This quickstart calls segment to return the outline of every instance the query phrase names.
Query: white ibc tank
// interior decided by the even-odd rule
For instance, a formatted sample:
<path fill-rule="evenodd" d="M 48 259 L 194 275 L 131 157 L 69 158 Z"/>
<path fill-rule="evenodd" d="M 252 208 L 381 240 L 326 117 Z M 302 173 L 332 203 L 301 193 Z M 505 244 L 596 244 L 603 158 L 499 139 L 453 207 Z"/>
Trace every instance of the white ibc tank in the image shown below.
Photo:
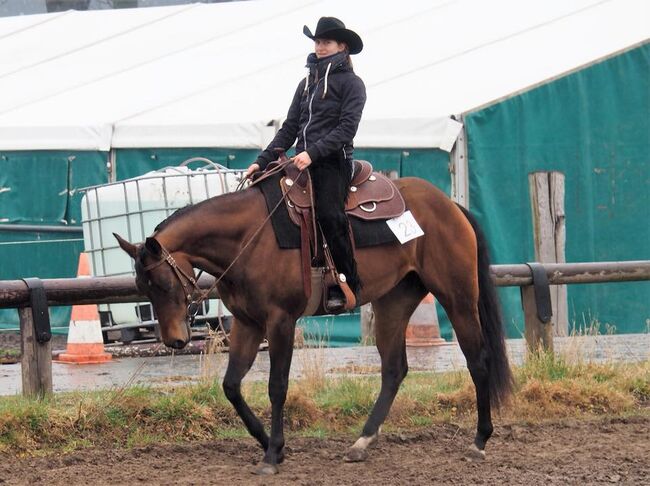
<path fill-rule="evenodd" d="M 113 233 L 119 234 L 130 242 L 137 243 L 142 242 L 153 233 L 155 227 L 176 210 L 212 197 L 234 191 L 239 182 L 241 171 L 231 170 L 213 163 L 213 168 L 192 170 L 184 166 L 166 168 L 131 179 L 88 188 L 81 201 L 84 247 L 90 257 L 91 271 L 94 276 L 111 276 L 134 275 L 133 261 L 117 244 Z M 100 306 L 100 310 L 111 312 L 113 325 L 137 324 L 143 322 L 136 310 L 141 304 L 109 304 Z M 211 301 L 209 316 L 216 316 L 219 306 L 217 301 Z"/>

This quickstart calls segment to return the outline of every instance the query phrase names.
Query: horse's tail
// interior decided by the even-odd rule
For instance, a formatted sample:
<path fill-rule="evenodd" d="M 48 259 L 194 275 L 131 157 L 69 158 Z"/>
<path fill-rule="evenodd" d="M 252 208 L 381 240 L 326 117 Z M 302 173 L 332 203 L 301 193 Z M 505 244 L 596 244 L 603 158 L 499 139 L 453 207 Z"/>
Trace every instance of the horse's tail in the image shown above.
<path fill-rule="evenodd" d="M 490 400 L 493 407 L 498 408 L 507 402 L 512 392 L 514 381 L 506 353 L 505 341 L 500 304 L 495 286 L 490 273 L 490 261 L 486 238 L 474 216 L 465 209 L 459 205 L 459 207 L 470 223 L 475 233 L 477 239 L 479 298 L 478 307 L 483 340 L 487 350 L 488 359 Z"/>

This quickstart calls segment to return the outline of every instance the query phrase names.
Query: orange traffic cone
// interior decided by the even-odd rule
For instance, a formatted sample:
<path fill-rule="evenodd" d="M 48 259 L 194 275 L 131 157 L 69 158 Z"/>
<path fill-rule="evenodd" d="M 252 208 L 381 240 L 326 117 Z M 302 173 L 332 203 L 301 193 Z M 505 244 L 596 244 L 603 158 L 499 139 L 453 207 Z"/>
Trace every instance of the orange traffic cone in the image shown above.
<path fill-rule="evenodd" d="M 112 359 L 112 355 L 104 351 L 104 346 L 97 305 L 73 305 L 72 310 L 66 352 L 58 355 L 56 361 L 79 364 L 101 363 Z M 79 258 L 77 277 L 90 277 L 88 255 L 82 251 Z"/>
<path fill-rule="evenodd" d="M 429 292 L 423 299 L 412 315 L 410 319 L 405 333 L 407 346 L 420 346 L 418 347 L 446 344 L 445 340 L 441 338 L 434 296 Z"/>

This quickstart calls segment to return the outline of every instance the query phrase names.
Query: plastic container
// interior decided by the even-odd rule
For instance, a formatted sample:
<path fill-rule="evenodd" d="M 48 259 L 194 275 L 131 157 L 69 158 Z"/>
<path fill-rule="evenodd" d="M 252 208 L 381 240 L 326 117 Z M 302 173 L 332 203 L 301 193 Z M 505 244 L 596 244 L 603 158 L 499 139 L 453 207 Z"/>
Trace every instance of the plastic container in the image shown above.
<path fill-rule="evenodd" d="M 242 171 L 229 169 L 205 159 L 210 165 L 194 171 L 183 165 L 196 159 L 191 159 L 178 167 L 169 167 L 131 179 L 87 188 L 81 202 L 84 246 L 89 256 L 91 271 L 94 276 L 113 276 L 134 275 L 134 262 L 118 245 L 112 233 L 117 233 L 132 243 L 142 242 L 153 233 L 155 227 L 176 210 L 212 197 L 234 191 L 239 182 Z M 124 342 L 138 338 L 136 330 L 141 327 L 155 328 L 157 323 L 150 304 L 146 303 L 102 304 L 99 308 L 103 332 L 121 329 Z M 218 318 L 229 314 L 220 301 L 210 300 L 199 313 L 197 322 Z"/>

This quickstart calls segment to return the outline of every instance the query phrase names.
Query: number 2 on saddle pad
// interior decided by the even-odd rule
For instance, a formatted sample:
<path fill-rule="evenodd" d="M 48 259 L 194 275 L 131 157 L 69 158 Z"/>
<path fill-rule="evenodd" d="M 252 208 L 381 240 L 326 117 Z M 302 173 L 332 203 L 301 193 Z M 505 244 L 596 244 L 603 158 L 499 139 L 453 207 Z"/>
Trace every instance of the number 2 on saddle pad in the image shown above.
<path fill-rule="evenodd" d="M 414 218 L 410 210 L 407 210 L 400 216 L 386 221 L 389 227 L 402 244 L 425 234 Z"/>

